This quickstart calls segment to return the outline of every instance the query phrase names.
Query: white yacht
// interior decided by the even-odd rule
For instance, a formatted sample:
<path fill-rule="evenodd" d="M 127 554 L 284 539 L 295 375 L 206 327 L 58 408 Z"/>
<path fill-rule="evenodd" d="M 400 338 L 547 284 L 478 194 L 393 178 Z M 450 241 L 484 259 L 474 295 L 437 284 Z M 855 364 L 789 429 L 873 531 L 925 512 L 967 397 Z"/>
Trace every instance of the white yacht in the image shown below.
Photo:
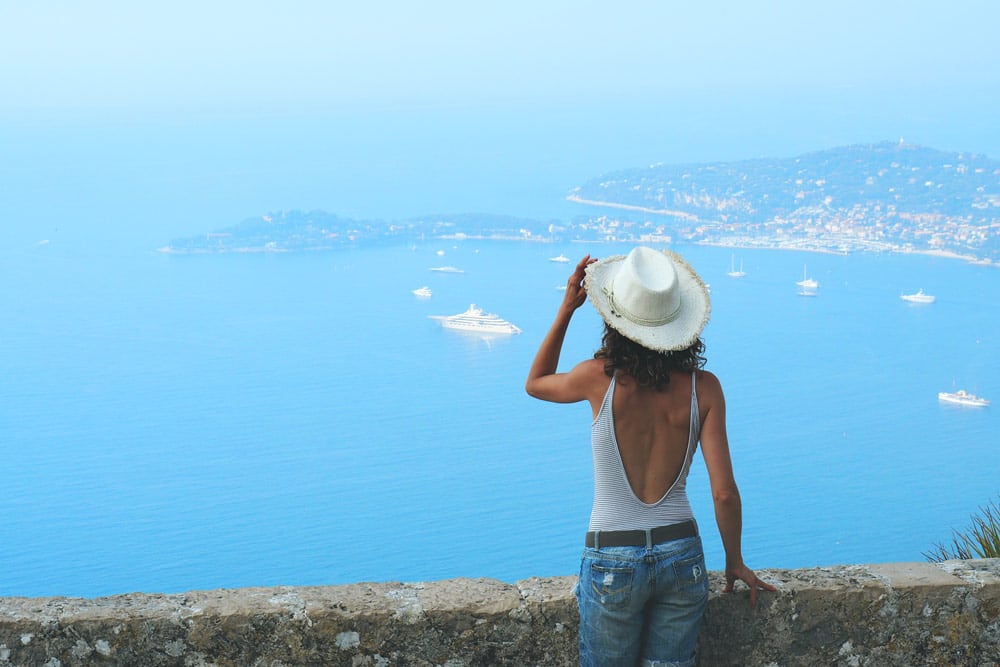
<path fill-rule="evenodd" d="M 433 315 L 429 318 L 440 321 L 442 327 L 459 330 L 486 333 L 513 334 L 521 333 L 521 329 L 511 323 L 504 320 L 497 315 L 489 313 L 484 313 L 482 309 L 472 304 L 467 311 L 460 314 L 448 316 Z"/>
<path fill-rule="evenodd" d="M 549 261 L 563 263 L 567 263 L 571 260 L 563 254 L 557 255 L 559 256 L 549 258 Z"/>
<path fill-rule="evenodd" d="M 736 270 L 735 265 L 735 259 L 732 255 L 731 262 L 731 268 L 727 275 L 731 277 L 738 278 L 745 277 L 746 274 L 743 269 L 743 262 L 742 257 L 739 270 Z"/>
<path fill-rule="evenodd" d="M 929 304 L 934 302 L 936 297 L 932 295 L 925 294 L 921 288 L 916 293 L 908 294 L 903 294 L 899 297 L 905 301 L 913 303 Z"/>
<path fill-rule="evenodd" d="M 432 290 L 427 286 L 423 286 L 419 288 L 412 290 L 413 294 L 419 297 L 428 298 L 432 296 Z"/>
<path fill-rule="evenodd" d="M 940 401 L 967 406 L 982 407 L 990 405 L 990 401 L 960 389 L 954 393 L 944 392 L 938 392 L 938 398 Z"/>
<path fill-rule="evenodd" d="M 464 273 L 464 271 L 453 266 L 442 266 L 438 267 L 433 267 L 429 270 L 433 271 L 445 273 Z"/>
<path fill-rule="evenodd" d="M 815 280 L 808 277 L 807 269 L 804 264 L 803 280 L 796 282 L 796 286 L 797 285 L 805 290 L 811 290 L 819 288 L 819 283 Z"/>

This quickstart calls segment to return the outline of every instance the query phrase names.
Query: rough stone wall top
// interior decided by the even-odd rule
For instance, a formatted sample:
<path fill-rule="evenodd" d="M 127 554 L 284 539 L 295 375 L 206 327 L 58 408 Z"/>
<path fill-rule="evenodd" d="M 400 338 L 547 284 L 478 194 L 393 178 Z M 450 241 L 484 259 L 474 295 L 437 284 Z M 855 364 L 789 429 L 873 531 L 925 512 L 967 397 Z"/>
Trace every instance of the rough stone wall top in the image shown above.
<path fill-rule="evenodd" d="M 1000 667 L 1000 559 L 971 561 L 951 561 L 943 564 L 913 563 L 846 566 L 797 570 L 764 571 L 763 576 L 778 587 L 778 594 L 759 596 L 758 608 L 752 612 L 737 596 L 712 596 L 700 640 L 701 664 L 726 666 L 757 665 L 772 667 L 795 665 L 894 666 L 967 665 Z"/>
<path fill-rule="evenodd" d="M 327 587 L 285 587 L 206 591 L 172 595 L 133 594 L 94 599 L 54 598 L 0 598 L 0 666 L 155 665 L 209 666 L 359 665 L 469 666 L 576 665 L 576 606 L 572 591 L 576 577 L 526 579 L 513 585 L 486 579 L 463 579 L 423 583 L 366 583 Z M 891 666 L 896 665 L 1000 665 L 1000 560 L 982 560 L 759 571 L 760 575 L 778 586 L 778 593 L 761 595 L 756 610 L 749 609 L 746 589 L 731 595 L 721 594 L 722 577 L 712 572 L 712 594 L 700 641 L 701 664 L 781 667 L 799 665 Z"/>

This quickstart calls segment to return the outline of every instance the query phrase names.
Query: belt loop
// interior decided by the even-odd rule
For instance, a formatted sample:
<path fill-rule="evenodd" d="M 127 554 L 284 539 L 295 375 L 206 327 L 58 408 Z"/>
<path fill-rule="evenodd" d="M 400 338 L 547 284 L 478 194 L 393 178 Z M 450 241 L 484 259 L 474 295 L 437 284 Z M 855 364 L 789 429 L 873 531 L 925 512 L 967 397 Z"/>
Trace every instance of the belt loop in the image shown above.
<path fill-rule="evenodd" d="M 645 529 L 646 545 L 646 549 L 652 549 L 653 544 L 652 535 L 652 529 Z"/>

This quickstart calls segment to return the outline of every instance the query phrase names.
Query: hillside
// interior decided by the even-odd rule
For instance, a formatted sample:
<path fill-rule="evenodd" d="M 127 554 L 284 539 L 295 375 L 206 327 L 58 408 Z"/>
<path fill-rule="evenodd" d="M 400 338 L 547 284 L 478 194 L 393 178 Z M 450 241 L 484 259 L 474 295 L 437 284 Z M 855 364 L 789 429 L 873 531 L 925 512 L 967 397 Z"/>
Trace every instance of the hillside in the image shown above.
<path fill-rule="evenodd" d="M 590 180 L 572 191 L 568 199 L 613 211 L 578 216 L 567 222 L 470 213 L 426 216 L 394 221 L 348 219 L 323 211 L 288 211 L 268 214 L 199 236 L 173 240 L 162 251 L 184 253 L 324 250 L 356 244 L 413 242 L 437 238 L 513 239 L 546 242 L 568 241 L 669 243 L 675 241 L 754 247 L 774 247 L 842 252 L 861 251 L 941 252 L 980 261 L 1000 263 L 1000 162 L 975 154 L 950 153 L 903 143 L 885 143 L 834 148 L 785 159 L 766 158 L 734 162 L 678 165 L 661 164 L 615 172 Z"/>
<path fill-rule="evenodd" d="M 591 203 L 601 203 L 674 217 L 687 228 L 688 238 L 726 233 L 740 237 L 775 240 L 776 236 L 842 241 L 846 249 L 855 249 L 859 243 L 884 244 L 888 250 L 906 246 L 919 250 L 933 248 L 996 258 L 1000 239 L 1000 162 L 975 154 L 950 153 L 900 142 L 884 142 L 879 144 L 846 146 L 784 159 L 757 159 L 734 162 L 678 165 L 661 164 L 615 172 L 590 180 L 574 190 L 570 198 Z"/>

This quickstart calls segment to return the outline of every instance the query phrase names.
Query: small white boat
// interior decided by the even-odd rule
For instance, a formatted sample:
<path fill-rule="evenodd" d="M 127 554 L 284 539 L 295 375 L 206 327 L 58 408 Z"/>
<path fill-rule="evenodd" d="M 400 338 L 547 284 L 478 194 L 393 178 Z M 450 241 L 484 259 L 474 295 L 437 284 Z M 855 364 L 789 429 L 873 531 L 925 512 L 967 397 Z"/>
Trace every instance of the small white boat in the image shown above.
<path fill-rule="evenodd" d="M 432 271 L 447 273 L 464 273 L 464 271 L 453 266 L 442 266 L 438 267 L 433 267 L 429 269 Z"/>
<path fill-rule="evenodd" d="M 743 269 L 743 262 L 742 257 L 739 270 L 736 270 L 735 265 L 735 259 L 733 255 L 731 261 L 731 268 L 727 275 L 731 277 L 738 278 L 744 277 L 746 274 Z"/>
<path fill-rule="evenodd" d="M 570 259 L 563 254 L 557 255 L 559 256 L 549 258 L 549 261 L 563 263 L 567 263 L 571 261 Z"/>
<path fill-rule="evenodd" d="M 422 286 L 422 287 L 412 290 L 413 294 L 419 297 L 428 298 L 432 296 L 432 292 L 428 286 Z"/>
<path fill-rule="evenodd" d="M 935 302 L 936 296 L 925 294 L 921 288 L 916 293 L 908 294 L 903 294 L 899 297 L 905 301 L 913 303 L 929 304 Z"/>
<path fill-rule="evenodd" d="M 819 288 L 819 283 L 815 280 L 808 277 L 807 269 L 804 264 L 803 280 L 795 282 L 799 286 L 806 290 L 811 290 Z"/>
<path fill-rule="evenodd" d="M 990 401 L 984 398 L 979 397 L 964 390 L 959 390 L 953 393 L 945 392 L 939 392 L 938 397 L 939 401 L 962 405 L 964 406 L 983 407 L 990 405 Z"/>
<path fill-rule="evenodd" d="M 522 333 L 520 328 L 494 314 L 486 313 L 481 309 L 472 304 L 467 311 L 456 315 L 446 316 L 433 315 L 429 318 L 440 321 L 442 327 L 452 329 L 485 333 L 514 334 Z"/>

